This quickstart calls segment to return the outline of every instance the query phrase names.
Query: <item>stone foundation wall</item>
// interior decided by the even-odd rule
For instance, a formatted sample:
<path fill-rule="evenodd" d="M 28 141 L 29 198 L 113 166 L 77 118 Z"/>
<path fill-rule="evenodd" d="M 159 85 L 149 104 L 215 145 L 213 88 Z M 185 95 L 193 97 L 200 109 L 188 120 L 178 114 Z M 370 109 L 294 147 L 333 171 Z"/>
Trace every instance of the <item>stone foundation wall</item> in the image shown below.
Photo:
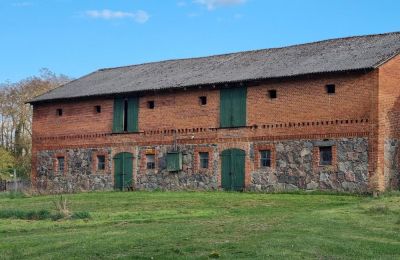
<path fill-rule="evenodd" d="M 261 168 L 251 173 L 252 182 L 249 189 L 257 191 L 274 191 L 304 189 L 315 189 L 358 192 L 363 192 L 367 191 L 368 185 L 368 142 L 367 138 L 354 138 L 350 139 L 343 138 L 331 142 L 336 150 L 336 162 L 331 166 L 319 166 L 314 154 L 316 152 L 321 141 L 287 141 L 275 143 L 276 155 L 276 168 Z"/>
<path fill-rule="evenodd" d="M 135 187 L 138 189 L 155 190 L 153 189 L 168 190 L 214 190 L 218 189 L 218 180 L 219 168 L 218 161 L 219 157 L 218 150 L 216 145 L 204 145 L 200 146 L 188 145 L 178 145 L 176 149 L 182 153 L 182 171 L 176 172 L 168 172 L 166 168 L 166 156 L 167 152 L 172 151 L 174 146 L 163 146 L 139 147 L 138 152 L 138 162 L 137 179 Z M 210 169 L 199 169 L 195 161 L 195 149 L 199 149 L 206 148 L 210 154 L 210 159 L 214 157 L 214 161 L 210 161 Z M 156 169 L 152 170 L 146 169 L 144 163 L 146 150 L 153 150 L 156 155 Z"/>
<path fill-rule="evenodd" d="M 384 175 L 385 187 L 390 190 L 398 190 L 400 185 L 399 166 L 398 167 L 399 161 L 399 155 L 400 141 L 396 139 L 387 139 L 386 141 L 385 139 L 384 150 Z"/>
<path fill-rule="evenodd" d="M 38 174 L 37 179 L 37 188 L 43 190 L 56 193 L 65 193 L 96 190 L 109 190 L 113 189 L 113 176 L 111 172 L 112 167 L 110 159 L 106 160 L 106 170 L 102 172 L 97 172 L 93 166 L 93 159 L 95 154 L 99 152 L 106 154 L 111 158 L 111 149 L 72 149 L 68 150 L 41 151 L 38 154 L 38 163 L 37 170 Z M 65 171 L 61 173 L 57 171 L 57 157 L 62 156 L 65 158 Z"/>
<path fill-rule="evenodd" d="M 368 138 L 342 138 L 328 141 L 320 140 L 307 140 L 264 142 L 253 142 L 246 146 L 246 157 L 250 166 L 246 168 L 248 176 L 246 186 L 246 190 L 257 191 L 275 191 L 305 189 L 313 190 L 317 189 L 356 192 L 366 192 L 368 185 Z M 189 145 L 177 145 L 177 150 L 182 153 L 183 166 L 180 172 L 168 172 L 166 168 L 166 154 L 175 148 L 171 145 L 127 147 L 126 151 L 133 151 L 133 188 L 139 190 L 216 190 L 220 188 L 220 155 L 223 145 L 215 144 Z M 85 190 L 108 190 L 113 189 L 114 181 L 112 158 L 117 152 L 125 151 L 119 146 L 118 149 L 110 148 L 94 148 L 42 151 L 38 153 L 37 184 L 39 188 L 55 192 L 75 192 Z M 263 168 L 257 167 L 258 160 L 256 147 L 261 146 L 273 147 L 273 155 L 272 167 Z M 320 166 L 318 151 L 320 145 L 327 142 L 334 146 L 334 158 L 332 166 Z M 210 164 L 208 169 L 199 169 L 197 154 L 200 150 L 209 152 Z M 94 166 L 96 154 L 106 155 L 106 170 L 98 172 Z M 146 153 L 156 154 L 156 169 L 146 169 Z M 64 173 L 58 173 L 55 164 L 59 155 L 65 156 L 66 168 Z M 389 142 L 386 150 L 390 152 L 391 158 L 397 155 L 398 143 Z M 391 176 L 397 176 L 397 159 L 395 164 L 387 166 Z"/>

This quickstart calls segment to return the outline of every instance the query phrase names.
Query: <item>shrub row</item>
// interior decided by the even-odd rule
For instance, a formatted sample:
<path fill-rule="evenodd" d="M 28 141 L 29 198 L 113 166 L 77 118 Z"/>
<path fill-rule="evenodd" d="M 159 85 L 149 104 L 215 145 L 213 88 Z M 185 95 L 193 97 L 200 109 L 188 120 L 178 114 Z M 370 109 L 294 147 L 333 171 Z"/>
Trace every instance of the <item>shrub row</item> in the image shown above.
<path fill-rule="evenodd" d="M 67 217 L 60 213 L 52 213 L 49 211 L 44 209 L 36 211 L 34 210 L 29 210 L 23 211 L 25 210 L 11 209 L 3 209 L 5 210 L 0 210 L 0 218 L 3 219 L 8 219 L 12 218 L 12 219 L 35 220 L 43 220 L 47 219 L 56 220 L 62 219 Z M 75 212 L 68 218 L 75 219 L 86 219 L 90 218 L 90 216 L 89 212 Z"/>

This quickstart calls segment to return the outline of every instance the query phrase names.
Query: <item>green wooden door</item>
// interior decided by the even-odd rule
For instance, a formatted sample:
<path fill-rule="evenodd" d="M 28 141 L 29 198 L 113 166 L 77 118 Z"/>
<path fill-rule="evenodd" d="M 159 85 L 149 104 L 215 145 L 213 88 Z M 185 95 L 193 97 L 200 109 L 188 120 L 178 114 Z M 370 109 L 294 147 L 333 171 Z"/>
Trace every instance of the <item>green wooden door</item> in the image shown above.
<path fill-rule="evenodd" d="M 239 191 L 243 190 L 244 186 L 245 174 L 245 151 L 238 149 L 230 149 L 222 152 L 221 155 L 221 164 L 222 168 L 221 173 L 221 185 L 224 190 Z"/>
<path fill-rule="evenodd" d="M 132 186 L 132 179 L 133 173 L 132 175 L 133 167 L 133 157 L 131 153 L 130 153 L 125 152 L 115 155 L 114 160 L 114 185 L 115 189 L 123 190 L 130 189 Z"/>
<path fill-rule="evenodd" d="M 116 133 L 120 133 L 124 131 L 124 99 L 122 98 L 115 98 L 114 100 L 114 104 L 113 111 L 114 109 L 113 122 L 113 132 Z"/>
<path fill-rule="evenodd" d="M 139 97 L 130 97 L 128 98 L 114 98 L 113 129 L 113 133 L 132 132 L 138 132 L 138 123 L 139 101 Z"/>
<path fill-rule="evenodd" d="M 129 98 L 128 99 L 128 106 L 127 117 L 128 115 L 127 124 L 127 131 L 130 132 L 137 132 L 138 130 L 138 109 L 139 111 L 138 104 L 139 106 L 137 97 L 131 97 Z"/>
<path fill-rule="evenodd" d="M 232 112 L 231 103 L 231 93 L 230 89 L 221 89 L 220 92 L 220 127 L 230 127 L 231 125 L 232 119 L 232 115 L 231 110 Z"/>
<path fill-rule="evenodd" d="M 235 127 L 246 126 L 246 109 L 247 91 L 247 87 L 236 87 L 238 88 L 220 89 L 220 127 Z"/>

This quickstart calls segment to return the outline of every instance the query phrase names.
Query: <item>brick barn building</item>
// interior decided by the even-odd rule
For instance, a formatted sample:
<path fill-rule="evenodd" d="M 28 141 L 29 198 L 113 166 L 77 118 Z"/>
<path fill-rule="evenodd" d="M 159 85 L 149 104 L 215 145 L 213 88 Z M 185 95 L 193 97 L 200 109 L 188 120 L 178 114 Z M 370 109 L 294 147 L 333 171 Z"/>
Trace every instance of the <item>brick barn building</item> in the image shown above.
<path fill-rule="evenodd" d="M 243 52 L 199 58 L 172 60 L 99 70 L 44 94 L 30 101 L 33 106 L 33 182 L 40 189 L 62 192 L 111 189 L 156 189 L 177 190 L 184 189 L 211 190 L 215 189 L 269 191 L 304 189 L 321 189 L 356 192 L 395 189 L 399 188 L 400 110 L 400 32 L 335 39 L 286 47 Z"/>

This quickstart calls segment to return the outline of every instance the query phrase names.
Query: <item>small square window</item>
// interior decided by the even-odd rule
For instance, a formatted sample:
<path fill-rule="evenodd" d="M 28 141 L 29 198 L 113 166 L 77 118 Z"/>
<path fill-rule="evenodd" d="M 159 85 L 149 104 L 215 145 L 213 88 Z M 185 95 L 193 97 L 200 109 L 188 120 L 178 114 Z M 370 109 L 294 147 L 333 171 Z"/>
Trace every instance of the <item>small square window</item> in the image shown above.
<path fill-rule="evenodd" d="M 271 151 L 269 150 L 261 150 L 259 151 L 260 155 L 260 167 L 271 167 Z"/>
<path fill-rule="evenodd" d="M 147 105 L 149 109 L 154 109 L 155 107 L 155 102 L 153 101 L 149 101 L 148 100 Z"/>
<path fill-rule="evenodd" d="M 100 170 L 105 170 L 105 157 L 104 155 L 100 155 L 98 156 L 97 157 L 97 169 Z"/>
<path fill-rule="evenodd" d="M 320 159 L 320 165 L 332 165 L 332 146 L 322 146 L 324 147 L 319 147 Z"/>
<path fill-rule="evenodd" d="M 199 100 L 200 105 L 206 105 L 207 103 L 207 97 L 205 96 L 201 96 L 200 95 Z"/>
<path fill-rule="evenodd" d="M 57 157 L 58 171 L 59 173 L 63 173 L 65 169 L 65 158 L 63 157 Z"/>
<path fill-rule="evenodd" d="M 269 90 L 268 93 L 268 95 L 270 99 L 274 99 L 277 98 L 277 91 L 275 90 Z"/>
<path fill-rule="evenodd" d="M 155 155 L 153 154 L 146 154 L 146 168 L 149 169 L 155 169 Z"/>
<path fill-rule="evenodd" d="M 335 94 L 335 85 L 333 84 L 329 84 L 327 85 L 326 86 L 326 92 L 329 94 Z"/>
<path fill-rule="evenodd" d="M 59 109 L 56 110 L 56 114 L 59 116 L 62 116 L 63 114 L 63 110 L 59 108 Z"/>
<path fill-rule="evenodd" d="M 207 169 L 209 166 L 209 153 L 207 152 L 199 152 L 199 158 L 200 168 L 203 169 Z"/>
<path fill-rule="evenodd" d="M 101 107 L 102 106 L 98 105 L 94 107 L 96 108 L 95 109 L 96 113 L 101 113 Z"/>

